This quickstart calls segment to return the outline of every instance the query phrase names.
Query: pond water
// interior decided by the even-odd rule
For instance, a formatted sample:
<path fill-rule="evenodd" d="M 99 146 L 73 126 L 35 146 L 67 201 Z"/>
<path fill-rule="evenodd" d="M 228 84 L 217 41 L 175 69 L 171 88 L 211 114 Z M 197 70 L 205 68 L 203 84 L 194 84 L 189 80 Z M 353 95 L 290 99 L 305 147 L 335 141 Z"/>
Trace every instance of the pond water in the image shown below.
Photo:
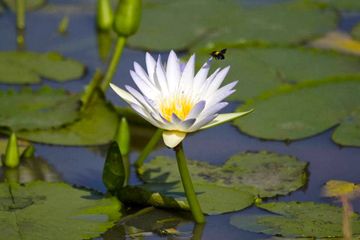
<path fill-rule="evenodd" d="M 187 138 L 184 143 L 185 150 L 189 158 L 205 161 L 215 164 L 222 164 L 231 156 L 239 152 L 267 150 L 273 152 L 292 155 L 301 160 L 309 163 L 308 169 L 309 175 L 308 184 L 304 188 L 294 192 L 287 196 L 277 197 L 282 201 L 301 201 L 334 202 L 321 196 L 321 189 L 324 183 L 331 179 L 337 179 L 360 183 L 360 148 L 339 147 L 330 140 L 332 129 L 317 136 L 307 139 L 293 142 L 289 144 L 275 141 L 263 141 L 243 134 L 229 124 L 221 126 L 197 133 Z M 61 84 L 47 81 L 44 83 L 56 87 L 62 87 L 75 92 L 80 92 L 89 81 L 96 68 L 103 68 L 107 65 L 99 59 L 98 54 L 94 15 L 91 7 L 83 9 L 79 13 L 79 7 L 72 8 L 64 5 L 61 11 L 55 12 L 47 10 L 40 10 L 28 13 L 27 17 L 26 42 L 26 49 L 34 51 L 57 51 L 68 57 L 71 57 L 80 61 L 88 67 L 88 73 L 82 79 Z M 102 171 L 104 162 L 106 147 L 65 147 L 40 144 L 35 144 L 36 151 L 35 155 L 44 159 L 61 178 L 68 183 L 83 186 L 104 192 L 105 188 L 102 182 Z M 202 239 L 267 239 L 269 236 L 242 231 L 229 224 L 229 220 L 231 216 L 238 213 L 208 216 L 202 234 Z M 131 84 L 129 72 L 135 60 L 144 66 L 144 52 L 130 49 L 125 50 L 113 82 L 118 85 Z M 15 16 L 7 11 L 0 18 L 0 50 L 16 50 Z M 360 21 L 360 14 L 354 13 L 344 13 L 338 28 L 348 32 L 354 24 Z M 67 35 L 62 36 L 57 33 L 58 23 L 65 14 L 71 19 Z M 149 158 L 159 155 L 173 156 L 173 151 L 162 146 L 155 150 Z M 122 101 L 110 90 L 106 94 L 107 98 L 116 105 L 125 105 Z M 182 232 L 191 232 L 194 226 L 192 223 L 187 222 L 179 225 L 178 230 Z M 255 207 L 251 207 L 240 213 L 245 214 L 261 212 Z M 102 239 L 121 239 L 110 231 Z M 155 234 L 150 234 L 144 239 L 161 239 L 165 237 Z M 238 104 L 233 102 L 223 112 L 231 112 Z M 135 150 L 130 153 L 130 160 L 135 160 L 139 152 Z M 354 210 L 360 212 L 360 201 L 354 201 Z M 141 182 L 132 173 L 131 184 Z M 52 2 L 69 4 L 69 1 L 49 1 L 50 5 Z M 1 85 L 2 90 L 10 87 L 7 85 Z M 132 139 L 133 143 L 140 139 Z M 262 4 L 267 1 L 257 1 Z M 40 86 L 32 86 L 36 89 Z"/>

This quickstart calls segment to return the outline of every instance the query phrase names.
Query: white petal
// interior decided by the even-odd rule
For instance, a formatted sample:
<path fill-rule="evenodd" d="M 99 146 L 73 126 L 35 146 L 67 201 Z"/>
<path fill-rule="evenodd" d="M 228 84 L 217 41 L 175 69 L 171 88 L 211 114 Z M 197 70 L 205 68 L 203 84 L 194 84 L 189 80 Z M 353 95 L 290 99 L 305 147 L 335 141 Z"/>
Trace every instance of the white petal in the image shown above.
<path fill-rule="evenodd" d="M 213 120 L 209 123 L 205 125 L 200 128 L 201 130 L 204 129 L 216 126 L 235 119 L 245 115 L 253 111 L 254 110 L 248 110 L 250 111 L 242 112 L 230 113 L 224 114 L 220 114 Z"/>
<path fill-rule="evenodd" d="M 190 119 L 188 119 L 184 121 L 183 120 L 180 124 L 180 127 L 182 131 L 187 132 L 190 127 L 196 122 L 196 119 L 194 118 Z"/>
<path fill-rule="evenodd" d="M 171 51 L 168 58 L 166 70 L 166 77 L 170 93 L 171 92 L 173 92 L 178 86 L 180 79 L 181 75 L 180 68 L 179 60 L 176 55 L 174 51 Z"/>
<path fill-rule="evenodd" d="M 230 95 L 234 92 L 236 91 L 232 89 L 237 83 L 237 81 L 236 81 L 228 84 L 217 90 L 213 95 L 209 96 L 208 102 L 208 106 L 214 105 L 215 104 L 221 101 Z"/>
<path fill-rule="evenodd" d="M 228 105 L 228 103 L 226 102 L 222 102 L 218 103 L 209 107 L 200 114 L 199 118 L 201 119 L 206 117 L 210 115 L 213 115 L 217 113 L 222 109 Z"/>
<path fill-rule="evenodd" d="M 182 87 L 182 91 L 183 90 L 191 89 L 193 84 L 194 75 L 195 67 L 195 55 L 193 54 L 187 62 L 181 77 L 180 83 Z"/>
<path fill-rule="evenodd" d="M 230 67 L 229 66 L 223 69 L 216 75 L 214 79 L 212 79 L 210 84 L 208 88 L 207 87 L 207 92 L 204 98 L 206 99 L 207 97 L 212 95 L 213 94 L 218 90 L 226 76 L 229 71 Z"/>
<path fill-rule="evenodd" d="M 193 126 L 188 129 L 188 132 L 193 132 L 198 130 L 203 126 L 210 122 L 214 119 L 215 119 L 217 115 L 209 115 L 207 116 L 202 119 L 197 119 L 197 120 L 194 124 Z"/>
<path fill-rule="evenodd" d="M 168 88 L 166 80 L 165 72 L 163 68 L 163 66 L 161 62 L 161 58 L 159 54 L 159 56 L 156 64 L 156 68 L 155 70 L 156 72 L 154 80 L 156 84 L 157 84 L 160 89 L 161 93 L 168 93 Z"/>
<path fill-rule="evenodd" d="M 134 69 L 138 76 L 144 80 L 149 81 L 150 81 L 148 76 L 144 69 L 136 62 L 134 62 Z"/>
<path fill-rule="evenodd" d="M 126 85 L 125 87 L 129 93 L 133 95 L 145 108 L 148 112 L 152 112 L 157 111 L 147 100 L 142 94 L 135 89 L 130 86 Z"/>
<path fill-rule="evenodd" d="M 154 81 L 154 77 L 156 65 L 156 62 L 154 58 L 148 53 L 146 53 L 146 59 L 145 57 L 146 62 L 147 72 L 150 80 L 154 83 L 155 83 Z"/>
<path fill-rule="evenodd" d="M 186 136 L 186 133 L 177 131 L 164 131 L 163 134 L 163 138 L 165 145 L 169 147 L 169 148 L 173 148 L 177 146 L 180 142 L 181 143 Z"/>
<path fill-rule="evenodd" d="M 147 121 L 151 123 L 153 125 L 159 128 L 161 128 L 161 125 L 152 117 L 150 113 L 146 112 L 144 108 L 136 104 L 132 104 L 130 105 L 133 110 L 134 110 L 142 117 Z"/>
<path fill-rule="evenodd" d="M 111 83 L 110 82 L 110 87 L 124 100 L 129 104 L 139 104 L 139 102 L 130 94 L 122 89 Z"/>
<path fill-rule="evenodd" d="M 197 118 L 200 113 L 202 112 L 205 107 L 206 103 L 206 101 L 201 101 L 194 105 L 194 106 L 191 110 L 186 119 Z"/>
<path fill-rule="evenodd" d="M 156 98 L 154 97 L 160 93 L 152 83 L 147 81 L 143 79 L 135 72 L 131 70 L 130 69 L 130 74 L 132 78 L 136 85 L 142 93 L 144 95 L 148 97 L 149 98 Z"/>
<path fill-rule="evenodd" d="M 198 72 L 195 76 L 194 79 L 193 88 L 196 89 L 197 89 L 206 81 L 208 73 L 210 69 L 210 64 L 211 60 L 210 59 L 205 63 L 204 63 L 200 70 Z"/>
<path fill-rule="evenodd" d="M 206 99 L 207 97 L 207 95 L 208 89 L 212 82 L 219 72 L 220 70 L 220 68 L 218 68 L 209 76 L 205 82 L 203 82 L 202 86 L 201 86 L 197 89 L 195 91 L 197 90 L 199 95 L 200 95 L 202 99 Z"/>

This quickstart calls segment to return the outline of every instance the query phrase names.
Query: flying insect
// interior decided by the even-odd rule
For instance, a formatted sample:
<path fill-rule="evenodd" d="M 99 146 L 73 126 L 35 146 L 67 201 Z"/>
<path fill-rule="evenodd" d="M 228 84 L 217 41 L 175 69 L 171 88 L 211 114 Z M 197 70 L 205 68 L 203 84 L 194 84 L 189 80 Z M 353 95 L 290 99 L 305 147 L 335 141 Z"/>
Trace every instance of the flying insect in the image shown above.
<path fill-rule="evenodd" d="M 219 51 L 214 51 L 210 53 L 211 56 L 218 60 L 222 60 L 225 59 L 225 54 L 227 49 L 223 49 Z"/>

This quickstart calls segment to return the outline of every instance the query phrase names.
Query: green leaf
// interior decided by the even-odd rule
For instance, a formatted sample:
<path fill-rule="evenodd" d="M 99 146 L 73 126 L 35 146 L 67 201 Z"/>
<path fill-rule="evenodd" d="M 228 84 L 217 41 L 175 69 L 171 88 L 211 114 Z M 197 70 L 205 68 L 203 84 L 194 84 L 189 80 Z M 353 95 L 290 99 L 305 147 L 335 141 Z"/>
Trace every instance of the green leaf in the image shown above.
<path fill-rule="evenodd" d="M 358 24 L 352 29 L 351 33 L 354 38 L 358 40 L 360 40 L 360 24 Z"/>
<path fill-rule="evenodd" d="M 14 130 L 27 129 L 25 130 L 42 129 L 56 127 L 72 122 L 79 117 L 78 110 L 80 106 L 77 95 L 71 95 L 63 90 L 57 89 L 53 89 L 49 87 L 44 87 L 38 90 L 33 90 L 25 88 L 17 92 L 11 90 L 4 92 L 0 91 L 0 125 L 4 127 L 8 127 Z"/>
<path fill-rule="evenodd" d="M 360 109 L 357 109 L 350 113 L 350 115 L 344 119 L 341 123 L 341 125 L 336 128 L 332 136 L 332 138 L 336 143 L 341 145 L 344 146 L 352 146 L 359 147 L 360 145 Z"/>
<path fill-rule="evenodd" d="M 343 209 L 326 204 L 322 204 L 310 202 L 280 202 L 276 203 L 272 203 L 260 204 L 258 207 L 275 214 L 251 215 L 236 215 L 232 217 L 230 223 L 236 227 L 247 231 L 287 237 L 300 237 L 325 238 L 342 237 L 342 210 Z M 352 228 L 354 235 L 360 235 L 360 218 L 358 214 L 354 214 Z"/>
<path fill-rule="evenodd" d="M 227 83 L 236 80 L 240 80 L 236 87 L 236 92 L 230 96 L 231 100 L 245 100 L 257 96 L 263 92 L 276 88 L 284 84 L 293 84 L 304 81 L 313 80 L 322 80 L 322 79 L 336 76 L 340 77 L 352 75 L 360 76 L 360 59 L 356 56 L 351 56 L 333 52 L 321 50 L 305 48 L 275 47 L 262 47 L 258 48 L 242 48 L 238 49 L 234 48 L 227 49 L 224 61 L 212 61 L 213 69 L 230 65 L 231 68 L 226 78 Z M 209 57 L 209 51 L 197 54 L 199 64 L 205 62 Z"/>
<path fill-rule="evenodd" d="M 192 179 L 195 184 L 200 183 L 208 184 L 209 183 L 220 186 L 233 188 L 244 191 L 263 197 L 273 197 L 279 195 L 285 195 L 299 188 L 305 184 L 306 178 L 305 170 L 307 163 L 298 161 L 295 157 L 262 151 L 257 153 L 246 152 L 235 155 L 225 162 L 221 167 L 204 162 L 187 160 Z M 158 157 L 143 166 L 145 171 L 142 177 L 145 182 L 168 183 L 175 182 L 180 180 L 176 163 L 174 159 L 166 157 Z"/>
<path fill-rule="evenodd" d="M 241 6 L 237 1 L 231 0 L 218 1 L 216 0 L 200 0 L 164 1 L 155 0 L 147 1 L 144 5 L 141 25 L 138 33 L 129 39 L 129 45 L 133 47 L 163 51 L 171 49 L 181 50 L 190 48 L 195 45 L 199 46 L 214 47 L 220 45 L 233 45 L 253 43 L 299 43 L 303 41 L 323 34 L 337 26 L 337 18 L 335 12 L 323 8 L 317 4 L 301 1 L 294 1 L 286 3 L 279 3 L 255 8 L 247 9 Z"/>
<path fill-rule="evenodd" d="M 117 142 L 112 142 L 114 143 L 111 143 L 107 153 L 106 161 L 105 162 L 103 172 L 103 182 L 109 192 L 114 193 L 118 189 L 122 187 L 123 187 L 125 179 L 125 169 L 124 167 L 122 155 L 118 146 Z"/>
<path fill-rule="evenodd" d="M 26 5 L 26 10 L 31 11 L 31 10 L 35 10 L 45 5 L 46 4 L 46 0 L 27 0 L 25 1 Z M 6 6 L 10 8 L 11 10 L 15 12 L 16 10 L 16 1 L 12 0 L 2 0 Z"/>
<path fill-rule="evenodd" d="M 63 183 L 56 183 L 34 182 L 24 186 L 15 184 L 8 185 L 4 183 L 0 184 L 0 230 L 4 239 L 12 240 L 23 239 L 52 239 L 56 240 L 69 239 L 86 239 L 96 237 L 114 225 L 114 222 L 120 218 L 120 214 L 121 204 L 114 198 L 104 198 L 95 195 L 90 192 L 73 188 Z"/>
<path fill-rule="evenodd" d="M 29 140 L 41 143 L 55 144 L 73 146 L 97 145 L 106 144 L 113 140 L 117 129 L 119 119 L 118 115 L 112 106 L 112 105 L 105 101 L 104 98 L 100 92 L 95 92 L 89 107 L 85 109 L 81 113 L 80 120 L 66 126 L 60 128 L 29 131 L 21 131 L 17 132 L 18 137 Z"/>
<path fill-rule="evenodd" d="M 284 195 L 299 188 L 304 185 L 306 176 L 305 171 L 306 163 L 297 161 L 294 157 L 266 152 L 260 152 L 258 153 L 244 153 L 233 156 L 221 167 L 202 162 L 188 160 L 188 165 L 192 180 L 203 211 L 208 214 L 218 214 L 228 212 L 241 210 L 253 204 L 257 196 L 262 197 L 273 197 L 279 195 Z M 157 206 L 164 207 L 164 200 L 161 200 L 163 196 L 171 197 L 179 203 L 180 207 L 182 202 L 186 202 L 185 195 L 181 184 L 175 159 L 160 156 L 145 164 L 144 169 L 143 179 L 147 184 L 141 187 L 149 191 L 144 193 L 141 201 L 139 195 L 122 194 L 121 201 L 126 196 L 128 199 L 124 202 L 131 202 L 131 199 L 136 199 L 141 202 Z M 170 206 L 176 207 L 176 203 Z M 152 194 L 156 194 L 157 198 Z"/>
<path fill-rule="evenodd" d="M 326 5 L 328 5 L 330 7 L 335 8 L 339 10 L 346 11 L 360 11 L 360 2 L 357 0 L 318 0 L 313 0 L 314 2 L 323 3 Z"/>
<path fill-rule="evenodd" d="M 4 83 L 13 84 L 38 83 L 41 81 L 40 77 L 61 82 L 80 78 L 84 75 L 85 69 L 84 65 L 74 60 L 65 58 L 59 54 L 54 52 L 45 53 L 25 52 L 0 52 L 0 82 Z"/>
<path fill-rule="evenodd" d="M 240 111 L 251 108 L 255 110 L 252 114 L 244 117 L 239 120 L 235 120 L 234 123 L 240 130 L 250 135 L 264 139 L 279 140 L 295 140 L 313 136 L 338 125 L 344 123 L 345 127 L 341 127 L 339 131 L 333 139 L 336 143 L 338 139 L 354 140 L 354 142 L 345 141 L 340 143 L 348 145 L 358 146 L 359 141 L 356 141 L 358 134 L 347 131 L 357 129 L 357 120 L 352 121 L 351 114 L 360 104 L 360 76 L 359 78 L 337 79 L 320 82 L 309 82 L 292 86 L 284 87 L 255 99 L 248 102 L 237 110 Z M 343 134 L 348 137 L 342 137 Z"/>

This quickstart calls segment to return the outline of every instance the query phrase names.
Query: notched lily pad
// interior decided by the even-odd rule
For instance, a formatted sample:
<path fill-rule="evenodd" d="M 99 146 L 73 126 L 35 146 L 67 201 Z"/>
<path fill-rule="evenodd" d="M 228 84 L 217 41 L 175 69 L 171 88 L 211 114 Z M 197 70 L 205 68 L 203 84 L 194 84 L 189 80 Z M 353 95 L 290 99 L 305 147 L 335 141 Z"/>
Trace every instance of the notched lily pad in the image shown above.
<path fill-rule="evenodd" d="M 338 9 L 338 10 L 349 11 L 359 11 L 360 9 L 360 2 L 357 0 L 340 0 L 342 1 L 336 0 L 313 0 L 314 2 L 323 3 L 327 6 Z"/>
<path fill-rule="evenodd" d="M 236 155 L 229 159 L 222 167 L 209 164 L 205 162 L 193 161 L 189 160 L 188 165 L 194 185 L 194 187 L 204 212 L 210 215 L 241 210 L 253 204 L 257 196 L 262 197 L 272 197 L 278 195 L 283 195 L 295 190 L 304 185 L 306 178 L 305 170 L 306 166 L 306 162 L 299 162 L 294 157 L 265 152 L 258 153 L 244 153 Z M 149 191 L 143 202 L 151 204 L 150 198 L 154 202 L 164 203 L 164 201 L 157 201 L 150 193 L 157 193 L 160 198 L 163 196 L 170 197 L 176 200 L 180 207 L 178 208 L 186 209 L 177 201 L 186 202 L 185 195 L 181 184 L 175 159 L 164 157 L 158 157 L 144 165 L 144 173 L 142 177 L 146 184 L 141 187 Z M 131 194 L 122 194 L 123 197 L 129 197 Z M 175 203 L 173 206 L 177 207 Z"/>
<path fill-rule="evenodd" d="M 275 89 L 282 85 L 292 85 L 300 82 L 309 81 L 318 81 L 332 77 L 360 76 L 360 59 L 356 56 L 351 56 L 329 51 L 307 48 L 279 47 L 254 47 L 250 48 L 228 48 L 226 53 L 225 60 L 221 61 L 213 61 L 213 68 L 231 65 L 231 68 L 225 80 L 229 82 L 236 80 L 240 80 L 236 88 L 236 92 L 229 97 L 233 100 L 238 100 L 242 101 L 259 95 L 266 91 Z M 200 58 L 196 61 L 199 63 L 205 62 L 209 57 L 209 50 L 196 55 Z"/>
<path fill-rule="evenodd" d="M 0 126 L 9 128 L 13 130 L 18 130 L 25 129 L 29 130 L 38 129 L 43 129 L 57 127 L 75 121 L 79 116 L 78 111 L 80 107 L 80 103 L 77 95 L 72 94 L 60 89 L 53 89 L 49 87 L 44 87 L 38 90 L 32 90 L 28 88 L 24 88 L 17 92 L 11 90 L 4 92 L 0 90 Z"/>
<path fill-rule="evenodd" d="M 3 238 L 10 240 L 15 240 L 24 238 L 29 239 L 52 239 L 56 240 L 65 239 L 86 239 L 96 237 L 114 225 L 114 222 L 120 218 L 121 203 L 114 198 L 105 198 L 95 195 L 90 192 L 73 188 L 63 183 L 55 183 L 36 182 L 24 185 L 0 183 L 0 228 Z"/>
<path fill-rule="evenodd" d="M 328 238 L 342 237 L 342 209 L 331 205 L 309 202 L 280 202 L 276 203 L 269 203 L 257 205 L 261 208 L 274 214 L 250 215 L 236 215 L 232 217 L 230 223 L 236 227 L 248 231 L 286 237 Z M 353 214 L 352 220 L 352 227 L 354 239 L 360 235 L 360 216 L 357 214 Z"/>
<path fill-rule="evenodd" d="M 307 163 L 298 161 L 295 157 L 280 154 L 265 152 L 253 153 L 248 152 L 239 154 L 233 156 L 221 167 L 204 162 L 188 160 L 188 165 L 193 181 L 197 183 L 210 184 L 242 190 L 253 194 L 260 197 L 273 197 L 277 195 L 285 195 L 299 188 L 305 184 L 306 180 L 306 175 L 305 170 Z M 175 159 L 164 157 L 158 157 L 144 165 L 144 173 L 143 178 L 145 182 L 169 183 L 179 181 L 179 176 Z"/>
<path fill-rule="evenodd" d="M 338 144 L 344 146 L 360 146 L 360 109 L 356 109 L 348 116 L 342 121 L 341 125 L 336 128 L 332 136 L 332 139 Z"/>
<path fill-rule="evenodd" d="M 118 126 L 119 116 L 113 108 L 111 104 L 106 101 L 100 92 L 95 92 L 93 97 L 87 108 L 82 111 L 80 115 L 80 119 L 77 121 L 64 127 L 49 129 L 29 131 L 21 131 L 17 132 L 17 136 L 21 138 L 41 143 L 43 143 L 76 146 L 93 145 L 97 145 L 109 143 L 114 137 Z"/>
<path fill-rule="evenodd" d="M 142 20 L 138 33 L 129 39 L 129 45 L 135 47 L 162 51 L 172 49 L 182 50 L 187 49 L 195 45 L 203 47 L 216 47 L 219 45 L 232 45 L 263 42 L 268 43 L 298 43 L 313 37 L 318 36 L 336 27 L 337 18 L 335 12 L 328 9 L 324 9 L 316 3 L 300 1 L 295 1 L 273 4 L 250 9 L 242 7 L 239 2 L 232 0 L 219 1 L 215 0 L 202 0 L 162 1 L 154 0 L 156 1 L 148 1 L 144 6 Z M 217 16 L 227 16 L 225 17 L 214 17 L 214 13 Z M 195 8 L 197 14 L 192 14 Z M 183 24 L 187 22 L 191 22 L 191 24 Z"/>
<path fill-rule="evenodd" d="M 79 62 L 71 59 L 65 58 L 60 54 L 53 52 L 46 53 L 24 52 L 0 52 L 0 82 L 11 84 L 39 83 L 41 81 L 41 77 L 61 82 L 77 79 L 83 76 L 85 70 L 85 66 Z"/>
<path fill-rule="evenodd" d="M 334 135 L 333 140 L 343 145 L 360 146 L 358 140 L 359 136 L 358 131 L 353 131 L 358 128 L 357 114 L 351 117 L 360 104 L 360 76 L 354 78 L 336 79 L 319 82 L 309 82 L 288 87 L 284 87 L 249 101 L 237 110 L 251 109 L 256 109 L 252 114 L 244 117 L 240 120 L 235 120 L 234 123 L 240 130 L 250 135 L 264 139 L 279 140 L 295 140 L 313 136 L 340 124 L 340 128 Z"/>

